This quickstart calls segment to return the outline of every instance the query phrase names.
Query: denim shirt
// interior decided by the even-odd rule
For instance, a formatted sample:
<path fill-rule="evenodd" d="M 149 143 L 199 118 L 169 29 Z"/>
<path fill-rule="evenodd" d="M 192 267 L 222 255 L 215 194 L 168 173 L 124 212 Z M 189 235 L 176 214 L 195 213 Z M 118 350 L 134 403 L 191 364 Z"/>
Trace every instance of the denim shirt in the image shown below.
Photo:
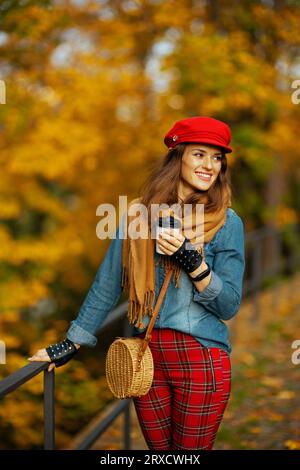
<path fill-rule="evenodd" d="M 218 347 L 230 354 L 232 349 L 229 339 L 229 333 L 225 321 L 230 319 L 237 314 L 241 303 L 243 278 L 245 267 L 244 240 L 244 226 L 242 220 L 232 208 L 227 208 L 227 216 L 225 224 L 217 231 L 212 240 L 204 245 L 205 260 L 211 268 L 212 274 L 210 282 L 202 292 L 198 291 L 188 274 L 181 270 L 180 275 L 180 287 L 176 288 L 172 276 L 153 328 L 171 328 L 190 334 L 205 347 Z M 122 265 L 122 240 L 120 233 L 124 223 L 120 223 L 116 231 L 116 238 L 112 239 L 105 256 L 99 268 L 77 316 L 71 323 L 67 333 L 67 338 L 83 346 L 94 347 L 97 342 L 97 332 L 108 315 L 116 306 L 122 293 L 121 283 Z M 159 255 L 155 251 L 156 295 L 155 304 L 165 276 L 163 267 L 158 264 Z M 133 336 L 146 330 L 150 319 L 147 314 L 143 319 L 144 328 L 133 327 Z"/>

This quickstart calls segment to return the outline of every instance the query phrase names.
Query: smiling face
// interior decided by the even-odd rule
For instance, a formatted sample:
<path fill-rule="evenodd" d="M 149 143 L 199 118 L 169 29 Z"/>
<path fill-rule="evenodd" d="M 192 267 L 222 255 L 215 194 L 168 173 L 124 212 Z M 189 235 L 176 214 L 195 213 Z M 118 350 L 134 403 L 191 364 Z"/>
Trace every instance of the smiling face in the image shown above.
<path fill-rule="evenodd" d="M 196 190 L 206 191 L 212 186 L 220 173 L 222 156 L 221 148 L 208 144 L 194 143 L 186 145 L 182 158 L 181 174 L 181 178 L 178 189 L 178 196 L 183 199 Z"/>

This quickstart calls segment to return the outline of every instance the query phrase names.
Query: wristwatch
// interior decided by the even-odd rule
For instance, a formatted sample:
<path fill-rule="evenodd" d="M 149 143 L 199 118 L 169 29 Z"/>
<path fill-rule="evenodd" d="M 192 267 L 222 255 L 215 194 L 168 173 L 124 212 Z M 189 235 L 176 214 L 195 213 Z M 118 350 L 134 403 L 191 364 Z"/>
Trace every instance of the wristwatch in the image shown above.
<path fill-rule="evenodd" d="M 191 277 L 192 280 L 195 281 L 200 281 L 202 280 L 210 274 L 211 270 L 210 266 L 208 264 L 208 268 L 204 271 L 199 274 L 195 277 Z"/>

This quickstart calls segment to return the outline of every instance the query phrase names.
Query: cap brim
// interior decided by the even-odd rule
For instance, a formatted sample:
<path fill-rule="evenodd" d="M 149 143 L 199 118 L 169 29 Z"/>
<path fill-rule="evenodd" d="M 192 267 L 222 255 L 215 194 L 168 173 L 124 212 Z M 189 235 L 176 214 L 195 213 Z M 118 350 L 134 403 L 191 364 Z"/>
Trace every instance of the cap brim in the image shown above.
<path fill-rule="evenodd" d="M 184 142 L 185 141 L 176 141 L 175 145 L 172 147 L 171 145 L 171 148 L 175 147 L 177 144 L 181 143 L 185 143 L 189 144 L 194 143 L 199 143 L 215 145 L 216 146 L 222 148 L 222 150 L 226 153 L 230 153 L 233 151 L 231 147 L 227 146 L 225 146 L 221 143 L 216 140 L 207 138 L 206 140 L 205 138 L 198 141 L 196 140 Z"/>

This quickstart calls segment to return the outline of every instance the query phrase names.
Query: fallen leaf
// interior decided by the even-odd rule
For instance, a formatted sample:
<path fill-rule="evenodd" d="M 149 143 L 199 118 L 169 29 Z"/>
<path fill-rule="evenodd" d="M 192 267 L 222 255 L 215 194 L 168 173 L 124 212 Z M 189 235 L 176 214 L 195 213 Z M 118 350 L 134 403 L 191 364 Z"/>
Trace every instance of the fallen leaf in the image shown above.
<path fill-rule="evenodd" d="M 296 395 L 294 391 L 286 390 L 284 390 L 280 392 L 276 395 L 276 398 L 284 400 L 288 400 L 294 398 Z"/>
<path fill-rule="evenodd" d="M 262 378 L 261 383 L 264 385 L 269 387 L 280 388 L 282 387 L 283 380 L 281 378 L 266 376 Z"/>

